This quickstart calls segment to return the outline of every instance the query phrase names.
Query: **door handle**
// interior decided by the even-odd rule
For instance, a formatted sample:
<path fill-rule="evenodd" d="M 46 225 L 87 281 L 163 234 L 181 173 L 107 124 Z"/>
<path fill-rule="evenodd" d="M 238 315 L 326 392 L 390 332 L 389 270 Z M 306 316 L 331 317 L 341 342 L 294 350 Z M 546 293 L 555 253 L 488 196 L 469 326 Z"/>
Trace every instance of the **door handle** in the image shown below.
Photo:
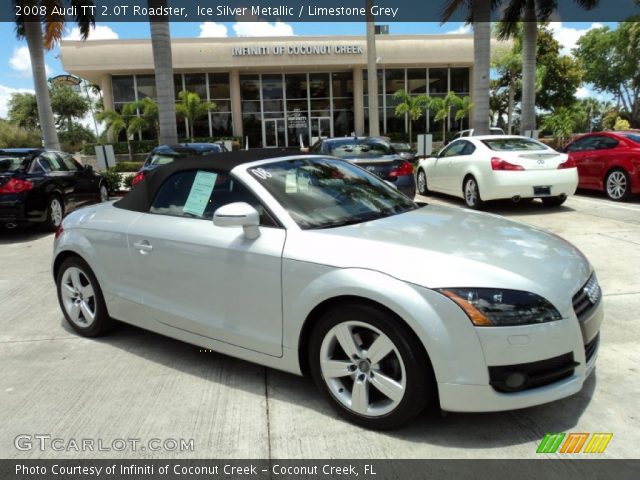
<path fill-rule="evenodd" d="M 140 253 L 144 255 L 147 254 L 153 250 L 153 246 L 146 240 L 142 240 L 142 241 L 134 243 L 133 245 Z"/>

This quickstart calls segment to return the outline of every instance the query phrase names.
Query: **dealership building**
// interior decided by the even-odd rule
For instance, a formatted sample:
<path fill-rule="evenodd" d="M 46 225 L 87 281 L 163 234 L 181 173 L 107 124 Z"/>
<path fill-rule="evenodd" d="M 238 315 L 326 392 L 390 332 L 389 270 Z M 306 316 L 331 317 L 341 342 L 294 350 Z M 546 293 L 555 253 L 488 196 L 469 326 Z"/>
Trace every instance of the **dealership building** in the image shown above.
<path fill-rule="evenodd" d="M 232 136 L 247 138 L 251 147 L 299 145 L 300 139 L 307 145 L 311 137 L 361 135 L 367 131 L 368 113 L 367 50 L 365 36 L 319 36 L 305 37 L 180 38 L 172 40 L 176 101 L 181 90 L 195 91 L 201 98 L 215 103 L 218 108 L 194 123 L 195 137 L 213 137 Z M 446 34 L 442 35 L 376 35 L 380 132 L 392 137 L 402 137 L 407 130 L 409 118 L 396 115 L 394 93 L 403 89 L 415 95 L 445 96 L 450 90 L 462 97 L 471 95 L 470 86 L 473 73 L 473 36 Z M 156 95 L 152 49 L 149 39 L 134 40 L 62 41 L 61 60 L 66 71 L 99 85 L 102 89 L 105 108 L 119 110 L 125 103 Z M 434 120 L 435 112 L 429 112 L 413 124 L 413 132 L 441 132 L 443 124 Z M 467 127 L 468 119 L 456 120 L 452 111 L 446 127 L 455 130 Z M 179 136 L 185 136 L 185 124 L 179 121 Z"/>

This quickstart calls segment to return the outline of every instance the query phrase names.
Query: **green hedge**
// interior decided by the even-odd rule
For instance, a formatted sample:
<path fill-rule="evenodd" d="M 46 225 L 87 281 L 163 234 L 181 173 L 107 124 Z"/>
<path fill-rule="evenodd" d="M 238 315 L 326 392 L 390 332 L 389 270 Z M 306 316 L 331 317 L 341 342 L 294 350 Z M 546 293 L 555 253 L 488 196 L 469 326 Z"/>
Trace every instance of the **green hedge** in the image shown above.
<path fill-rule="evenodd" d="M 110 167 L 109 171 L 110 170 L 116 172 L 136 172 L 142 168 L 144 162 L 130 162 L 118 162 L 114 167 Z"/>

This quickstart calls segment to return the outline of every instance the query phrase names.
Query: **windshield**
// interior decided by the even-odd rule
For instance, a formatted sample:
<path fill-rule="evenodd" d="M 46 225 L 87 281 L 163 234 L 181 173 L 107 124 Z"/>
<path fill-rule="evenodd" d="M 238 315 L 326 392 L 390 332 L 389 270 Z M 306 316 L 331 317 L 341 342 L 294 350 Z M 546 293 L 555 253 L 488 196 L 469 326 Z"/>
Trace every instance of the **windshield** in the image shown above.
<path fill-rule="evenodd" d="M 542 143 L 532 139 L 515 137 L 513 138 L 508 138 L 488 139 L 482 141 L 486 146 L 495 151 L 521 151 L 544 150 L 550 150 L 547 146 Z"/>
<path fill-rule="evenodd" d="M 328 153 L 339 158 L 347 158 L 351 159 L 358 158 L 375 158 L 396 153 L 391 146 L 382 142 L 364 141 L 352 138 L 346 138 L 343 140 L 333 141 L 328 143 Z"/>
<path fill-rule="evenodd" d="M 630 140 L 636 143 L 640 144 L 640 134 L 624 134 L 625 137 Z"/>
<path fill-rule="evenodd" d="M 16 172 L 22 168 L 23 162 L 25 159 L 25 157 L 17 156 L 9 156 L 0 154 L 0 173 L 11 173 Z"/>
<path fill-rule="evenodd" d="M 288 212 L 293 220 L 303 229 L 329 228 L 364 222 L 398 214 L 418 208 L 417 204 L 378 178 L 355 166 L 339 160 L 320 158 L 303 158 L 272 163 L 248 170 Z"/>

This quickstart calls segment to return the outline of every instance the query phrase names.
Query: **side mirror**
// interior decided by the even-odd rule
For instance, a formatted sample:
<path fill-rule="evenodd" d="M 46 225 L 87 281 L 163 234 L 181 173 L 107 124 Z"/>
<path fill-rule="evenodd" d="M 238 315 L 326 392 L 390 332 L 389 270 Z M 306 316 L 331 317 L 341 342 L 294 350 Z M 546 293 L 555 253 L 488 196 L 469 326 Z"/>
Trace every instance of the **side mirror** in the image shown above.
<path fill-rule="evenodd" d="M 244 233 L 247 238 L 253 240 L 257 239 L 260 235 L 259 225 L 260 223 L 260 216 L 257 210 L 250 205 L 244 202 L 237 202 L 225 205 L 217 209 L 214 213 L 213 221 L 214 225 L 221 227 L 243 227 Z"/>
<path fill-rule="evenodd" d="M 89 164 L 85 164 L 87 165 L 84 165 L 84 170 L 88 172 L 93 172 L 93 166 Z"/>

